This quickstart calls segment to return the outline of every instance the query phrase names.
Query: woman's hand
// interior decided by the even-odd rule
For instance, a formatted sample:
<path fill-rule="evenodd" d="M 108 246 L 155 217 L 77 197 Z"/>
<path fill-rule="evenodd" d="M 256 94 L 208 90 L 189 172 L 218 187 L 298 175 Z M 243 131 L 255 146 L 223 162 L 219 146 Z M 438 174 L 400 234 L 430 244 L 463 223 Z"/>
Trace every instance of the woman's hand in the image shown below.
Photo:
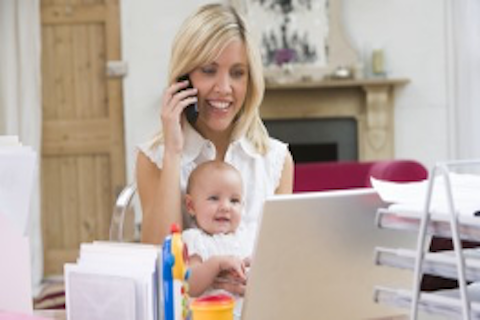
<path fill-rule="evenodd" d="M 185 81 L 177 82 L 173 84 L 165 90 L 162 100 L 161 119 L 164 137 L 165 152 L 172 152 L 178 154 L 182 152 L 184 144 L 184 139 L 181 124 L 183 110 L 189 105 L 197 101 L 197 89 L 193 88 L 189 89 L 185 89 L 188 85 L 188 80 Z"/>

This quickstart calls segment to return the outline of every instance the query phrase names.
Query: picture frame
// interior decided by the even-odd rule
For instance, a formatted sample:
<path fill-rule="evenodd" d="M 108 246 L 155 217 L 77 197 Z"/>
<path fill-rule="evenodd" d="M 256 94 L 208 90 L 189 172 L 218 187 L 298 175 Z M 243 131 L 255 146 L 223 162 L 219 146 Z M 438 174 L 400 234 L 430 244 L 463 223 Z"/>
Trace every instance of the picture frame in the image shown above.
<path fill-rule="evenodd" d="M 350 44 L 342 29 L 340 13 L 341 13 L 341 0 L 231 0 L 231 4 L 247 19 L 259 44 L 263 62 L 266 81 L 274 83 L 290 83 L 316 81 L 335 76 L 340 71 L 348 77 L 357 72 L 360 64 L 359 56 Z"/>

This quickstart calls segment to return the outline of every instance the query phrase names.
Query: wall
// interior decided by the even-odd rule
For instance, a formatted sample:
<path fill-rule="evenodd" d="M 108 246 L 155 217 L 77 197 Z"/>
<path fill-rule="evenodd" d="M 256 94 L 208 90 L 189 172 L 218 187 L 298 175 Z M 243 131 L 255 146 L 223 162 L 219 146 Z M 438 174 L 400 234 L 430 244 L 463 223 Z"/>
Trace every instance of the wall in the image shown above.
<path fill-rule="evenodd" d="M 429 166 L 437 161 L 451 158 L 449 142 L 449 125 L 447 115 L 449 111 L 450 89 L 449 85 L 448 24 L 446 7 L 449 0 L 343 0 L 344 27 L 353 44 L 360 52 L 364 52 L 366 47 L 382 46 L 385 50 L 390 77 L 403 77 L 411 79 L 409 85 L 396 91 L 395 141 L 395 158 L 414 158 Z M 148 139 L 159 128 L 159 110 L 162 91 L 166 83 L 166 75 L 171 43 L 176 30 L 185 17 L 199 5 L 213 1 L 192 0 L 172 1 L 142 0 L 141 4 L 134 0 L 122 0 L 122 43 L 123 59 L 129 63 L 129 73 L 124 82 L 125 124 L 128 179 L 133 181 L 134 153 L 135 145 Z"/>
<path fill-rule="evenodd" d="M 429 166 L 440 160 L 453 157 L 450 153 L 448 113 L 451 89 L 448 85 L 450 75 L 448 49 L 449 39 L 447 31 L 448 25 L 448 0 L 427 0 L 423 1 L 407 0 L 390 0 L 386 1 L 368 0 L 344 0 L 344 25 L 351 37 L 352 42 L 361 52 L 364 47 L 384 46 L 386 53 L 388 67 L 391 77 L 404 77 L 410 79 L 410 84 L 396 92 L 395 123 L 395 154 L 397 158 L 412 158 L 420 160 Z"/>
<path fill-rule="evenodd" d="M 127 181 L 134 181 L 133 177 L 135 157 L 135 146 L 148 139 L 159 130 L 160 122 L 159 111 L 161 103 L 161 96 L 166 84 L 168 64 L 170 53 L 170 45 L 182 21 L 200 5 L 215 1 L 197 0 L 167 1 L 148 0 L 121 0 L 122 40 L 122 57 L 128 64 L 128 75 L 124 78 L 125 131 L 127 170 Z"/>

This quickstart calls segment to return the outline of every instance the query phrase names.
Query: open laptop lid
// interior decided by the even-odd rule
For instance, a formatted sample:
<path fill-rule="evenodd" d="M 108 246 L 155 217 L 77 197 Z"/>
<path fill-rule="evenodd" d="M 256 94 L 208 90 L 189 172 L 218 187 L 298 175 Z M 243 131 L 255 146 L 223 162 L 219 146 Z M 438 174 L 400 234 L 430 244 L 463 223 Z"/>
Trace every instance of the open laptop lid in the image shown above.
<path fill-rule="evenodd" d="M 374 246 L 403 247 L 414 248 L 416 239 L 416 234 L 382 230 L 375 226 L 376 209 L 384 205 L 373 189 L 351 189 L 349 190 L 276 196 L 266 201 L 259 230 L 242 312 L 242 319 L 252 320 L 277 319 L 365 319 L 381 316 L 399 314 L 403 311 L 376 304 L 373 300 L 373 286 L 378 285 L 397 285 L 410 288 L 411 284 L 411 272 L 374 266 Z"/>

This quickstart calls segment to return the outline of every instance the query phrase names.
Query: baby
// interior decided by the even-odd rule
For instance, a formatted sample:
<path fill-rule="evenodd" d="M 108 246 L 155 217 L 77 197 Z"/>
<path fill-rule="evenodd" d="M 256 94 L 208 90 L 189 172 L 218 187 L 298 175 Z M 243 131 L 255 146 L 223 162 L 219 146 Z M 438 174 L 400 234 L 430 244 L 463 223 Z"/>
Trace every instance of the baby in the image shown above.
<path fill-rule="evenodd" d="M 212 288 L 213 284 L 224 276 L 229 281 L 238 281 L 245 284 L 246 280 L 246 274 L 245 269 L 248 265 L 248 261 L 250 254 L 245 237 L 245 232 L 239 227 L 244 204 L 243 199 L 243 185 L 241 175 L 233 166 L 221 161 L 209 161 L 199 165 L 190 175 L 187 187 L 185 201 L 187 211 L 194 219 L 197 228 L 190 229 L 183 231 L 183 239 L 187 246 L 189 255 L 189 265 L 191 272 L 189 280 L 189 294 L 193 297 L 199 296 Z"/>

